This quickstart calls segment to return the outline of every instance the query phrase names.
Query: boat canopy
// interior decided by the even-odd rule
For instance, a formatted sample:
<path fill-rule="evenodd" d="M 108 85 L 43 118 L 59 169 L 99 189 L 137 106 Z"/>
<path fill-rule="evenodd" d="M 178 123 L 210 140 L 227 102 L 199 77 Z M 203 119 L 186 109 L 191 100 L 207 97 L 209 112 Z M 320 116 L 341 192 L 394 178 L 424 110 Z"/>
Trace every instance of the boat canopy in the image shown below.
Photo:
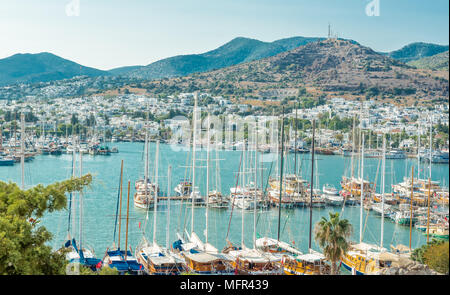
<path fill-rule="evenodd" d="M 305 261 L 311 263 L 317 262 L 325 259 L 325 256 L 321 254 L 313 253 L 309 253 L 307 254 L 299 255 L 295 258 L 298 260 Z"/>
<path fill-rule="evenodd" d="M 204 253 L 204 252 L 202 253 L 186 253 L 185 256 L 189 259 L 198 263 L 211 263 L 220 259 L 220 258 L 214 255 L 208 253 Z"/>
<path fill-rule="evenodd" d="M 361 243 L 352 245 L 351 247 L 356 250 L 363 251 L 376 251 L 380 252 L 383 251 L 387 251 L 387 249 L 377 246 L 378 245 L 368 244 L 363 242 Z"/>
<path fill-rule="evenodd" d="M 288 243 L 280 241 L 277 240 L 272 238 L 265 237 L 256 240 L 256 246 L 257 248 L 268 247 L 273 247 L 275 246 L 287 251 L 288 252 L 298 255 L 304 254 L 300 251 L 289 245 Z"/>

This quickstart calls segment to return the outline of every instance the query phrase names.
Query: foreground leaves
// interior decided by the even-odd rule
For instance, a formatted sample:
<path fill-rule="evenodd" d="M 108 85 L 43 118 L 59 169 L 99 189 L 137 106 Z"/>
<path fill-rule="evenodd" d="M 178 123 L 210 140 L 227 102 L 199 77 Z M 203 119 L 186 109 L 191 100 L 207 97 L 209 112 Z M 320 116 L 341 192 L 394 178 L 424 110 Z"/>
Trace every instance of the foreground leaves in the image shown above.
<path fill-rule="evenodd" d="M 40 218 L 47 212 L 52 212 L 65 209 L 67 204 L 66 194 L 72 192 L 79 191 L 90 184 L 92 180 L 92 176 L 88 174 L 82 177 L 55 183 L 47 186 L 39 185 L 27 190 L 22 190 L 14 183 L 8 183 L 0 182 L 0 274 L 25 275 L 52 274 L 65 274 L 65 251 L 53 252 L 51 247 L 45 244 L 52 240 L 52 234 L 44 227 L 39 225 Z"/>

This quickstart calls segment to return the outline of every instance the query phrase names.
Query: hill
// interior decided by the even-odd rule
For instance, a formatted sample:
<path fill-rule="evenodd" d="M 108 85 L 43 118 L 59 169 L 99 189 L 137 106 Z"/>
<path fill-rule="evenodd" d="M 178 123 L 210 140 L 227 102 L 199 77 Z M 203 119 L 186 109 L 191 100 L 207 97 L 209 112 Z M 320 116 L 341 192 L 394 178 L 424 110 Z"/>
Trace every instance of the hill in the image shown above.
<path fill-rule="evenodd" d="M 286 52 L 279 53 L 278 55 L 209 72 L 192 74 L 186 77 L 150 82 L 143 86 L 154 95 L 165 95 L 183 91 L 194 91 L 199 90 L 206 91 L 215 95 L 222 95 L 242 100 L 249 99 L 270 99 L 296 97 L 300 91 L 307 90 L 306 95 L 319 96 L 332 94 L 357 99 L 378 99 L 409 104 L 416 100 L 446 100 L 448 95 L 448 76 L 443 75 L 423 70 L 419 70 L 353 42 L 342 40 L 327 40 L 318 42 L 313 42 Z"/>
<path fill-rule="evenodd" d="M 107 72 L 88 67 L 83 66 L 71 61 L 62 58 L 50 53 L 44 52 L 45 53 L 31 54 L 17 54 L 0 60 L 0 85 L 19 83 L 24 83 L 45 82 L 65 79 L 85 75 L 91 77 L 106 75 L 110 74 Z"/>
<path fill-rule="evenodd" d="M 272 42 L 265 42 L 248 38 L 238 37 L 218 48 L 208 52 L 200 54 L 182 55 L 172 57 L 160 60 L 143 67 L 126 71 L 122 71 L 118 74 L 131 77 L 146 79 L 157 79 L 170 77 L 185 76 L 197 72 L 204 72 L 252 61 L 278 54 L 323 38 L 292 37 L 279 40 Z M 114 68 L 111 73 L 117 74 L 117 72 Z"/>
<path fill-rule="evenodd" d="M 422 58 L 432 56 L 449 50 L 449 45 L 441 45 L 419 42 L 415 42 L 417 43 L 412 43 L 405 46 L 398 50 L 393 51 L 386 54 L 390 57 L 405 63 L 415 60 L 418 60 Z"/>
<path fill-rule="evenodd" d="M 446 51 L 432 56 L 409 62 L 408 61 L 408 65 L 410 65 L 420 69 L 442 70 L 444 70 L 448 71 L 449 69 L 449 51 Z"/>

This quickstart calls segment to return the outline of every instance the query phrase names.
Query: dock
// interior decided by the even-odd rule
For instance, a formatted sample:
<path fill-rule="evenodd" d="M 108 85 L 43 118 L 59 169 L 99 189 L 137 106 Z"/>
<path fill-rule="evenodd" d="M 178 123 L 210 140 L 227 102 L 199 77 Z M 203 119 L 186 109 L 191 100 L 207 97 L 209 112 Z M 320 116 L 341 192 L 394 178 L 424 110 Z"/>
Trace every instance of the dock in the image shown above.
<path fill-rule="evenodd" d="M 158 200 L 170 200 L 168 199 L 173 200 L 189 200 L 191 199 L 190 196 L 158 196 Z"/>

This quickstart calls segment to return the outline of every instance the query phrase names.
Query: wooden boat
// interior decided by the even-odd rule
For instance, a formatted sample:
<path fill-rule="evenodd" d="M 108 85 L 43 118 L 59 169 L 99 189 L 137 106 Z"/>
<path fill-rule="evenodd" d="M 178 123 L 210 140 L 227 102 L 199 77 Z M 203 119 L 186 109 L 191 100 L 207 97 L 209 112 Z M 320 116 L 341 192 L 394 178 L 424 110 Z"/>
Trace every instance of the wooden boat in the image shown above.
<path fill-rule="evenodd" d="M 210 208 L 227 208 L 229 207 L 229 203 L 227 199 L 219 192 L 214 190 L 215 191 L 210 191 L 208 197 L 208 204 Z"/>
<path fill-rule="evenodd" d="M 188 180 L 183 180 L 175 187 L 174 191 L 176 192 L 177 196 L 188 196 L 191 194 L 192 190 L 192 182 L 191 182 Z"/>
<path fill-rule="evenodd" d="M 180 273 L 183 269 L 183 264 L 172 256 L 161 247 L 155 243 L 149 244 L 145 238 L 142 243 L 136 248 L 135 256 L 137 257 L 137 261 L 142 264 L 147 274 L 156 275 L 176 275 Z"/>
<path fill-rule="evenodd" d="M 121 250 L 121 239 L 122 201 L 122 191 L 123 169 L 123 159 L 121 163 L 120 183 L 117 201 L 116 217 L 113 241 L 113 245 L 111 249 L 107 248 L 103 260 L 103 265 L 107 265 L 108 267 L 115 268 L 121 274 L 142 274 L 144 270 L 143 265 L 138 262 L 136 258 L 131 254 L 131 245 L 128 251 L 128 235 L 129 213 L 130 184 L 128 180 L 127 208 L 126 221 L 126 227 L 125 250 Z M 116 248 L 115 243 L 117 220 L 119 225 L 118 238 L 118 244 Z"/>
<path fill-rule="evenodd" d="M 281 261 L 281 257 L 278 259 L 271 259 L 270 256 L 253 249 L 243 248 L 245 249 L 233 250 L 228 252 L 228 256 L 234 258 L 231 260 L 230 267 L 234 270 L 234 274 L 243 275 L 272 275 L 281 274 L 281 272 L 278 261 Z"/>
<path fill-rule="evenodd" d="M 136 258 L 132 255 L 131 250 L 126 250 L 128 251 L 118 249 L 112 250 L 107 249 L 107 250 L 103 259 L 103 265 L 111 268 L 115 268 L 121 274 L 131 274 L 138 275 L 142 274 L 144 270 L 143 265 L 138 262 Z"/>
<path fill-rule="evenodd" d="M 287 255 L 283 256 L 282 265 L 283 272 L 287 275 L 326 275 L 331 273 L 330 265 L 326 261 L 325 256 L 318 252 L 312 251 L 312 253 L 299 255 L 294 257 Z"/>
<path fill-rule="evenodd" d="M 375 274 L 381 270 L 380 266 L 377 262 L 377 257 L 382 251 L 386 251 L 386 249 L 378 247 L 378 246 L 365 243 L 360 243 L 351 245 L 350 249 L 341 259 L 342 266 L 346 269 L 352 272 L 352 274 L 360 275 Z"/>

